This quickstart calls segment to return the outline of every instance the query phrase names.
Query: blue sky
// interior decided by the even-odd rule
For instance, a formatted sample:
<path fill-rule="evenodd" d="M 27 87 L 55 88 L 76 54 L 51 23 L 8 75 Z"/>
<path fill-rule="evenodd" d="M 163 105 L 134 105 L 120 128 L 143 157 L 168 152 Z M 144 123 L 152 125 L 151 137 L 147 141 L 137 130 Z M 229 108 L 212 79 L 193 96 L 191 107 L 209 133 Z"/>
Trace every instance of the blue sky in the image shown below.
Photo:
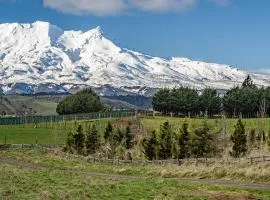
<path fill-rule="evenodd" d="M 100 25 L 106 37 L 112 40 L 120 46 L 151 55 L 168 58 L 174 56 L 186 57 L 199 60 L 228 64 L 244 69 L 253 71 L 266 70 L 270 69 L 270 0 L 260 0 L 256 1 L 252 0 L 0 0 L 0 23 L 14 22 L 27 23 L 33 22 L 37 20 L 47 21 L 60 27 L 66 30 L 72 29 L 79 30 L 77 29 L 87 30 Z"/>

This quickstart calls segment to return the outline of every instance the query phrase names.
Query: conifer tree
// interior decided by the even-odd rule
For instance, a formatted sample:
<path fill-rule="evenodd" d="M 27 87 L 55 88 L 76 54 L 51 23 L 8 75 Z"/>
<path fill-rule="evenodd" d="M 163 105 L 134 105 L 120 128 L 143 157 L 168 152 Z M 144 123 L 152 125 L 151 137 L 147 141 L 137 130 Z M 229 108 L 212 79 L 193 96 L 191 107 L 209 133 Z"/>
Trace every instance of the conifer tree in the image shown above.
<path fill-rule="evenodd" d="M 132 142 L 134 137 L 132 133 L 131 132 L 130 126 L 127 126 L 125 132 L 124 139 L 125 139 L 124 143 L 124 147 L 127 149 L 131 149 L 133 145 L 133 144 Z"/>
<path fill-rule="evenodd" d="M 75 148 L 75 143 L 74 139 L 73 134 L 72 132 L 69 132 L 66 139 L 66 147 L 65 147 L 67 151 L 72 153 L 74 148 Z"/>
<path fill-rule="evenodd" d="M 255 143 L 256 137 L 256 133 L 255 129 L 251 129 L 248 135 L 248 141 L 250 149 L 253 149 Z"/>
<path fill-rule="evenodd" d="M 142 143 L 143 151 L 144 155 L 148 158 L 146 159 L 152 160 L 157 159 L 158 151 L 158 140 L 156 131 L 154 131 L 151 133 L 151 137 L 147 139 L 147 138 L 144 139 Z"/>
<path fill-rule="evenodd" d="M 111 138 L 113 135 L 113 128 L 111 122 L 108 122 L 106 129 L 105 127 L 104 138 L 106 142 L 110 139 L 108 138 Z"/>
<path fill-rule="evenodd" d="M 85 134 L 83 133 L 83 129 L 81 125 L 79 125 L 77 129 L 75 134 L 73 136 L 74 140 L 75 148 L 77 152 L 77 153 L 82 154 L 83 152 L 85 141 Z"/>
<path fill-rule="evenodd" d="M 233 144 L 232 151 L 230 152 L 231 156 L 238 158 L 244 156 L 248 150 L 247 145 L 247 137 L 245 131 L 245 127 L 241 120 L 242 119 L 239 119 L 235 127 L 234 133 L 230 136 L 232 137 L 230 138 Z"/>
<path fill-rule="evenodd" d="M 205 121 L 203 125 L 203 128 L 199 128 L 194 131 L 194 136 L 192 140 L 192 154 L 196 157 L 200 158 L 201 157 L 206 157 L 215 152 L 213 152 L 215 148 L 213 142 L 214 138 L 212 134 L 211 135 L 210 130 L 206 121 Z"/>
<path fill-rule="evenodd" d="M 190 138 L 190 133 L 188 131 L 188 125 L 186 122 L 182 125 L 182 129 L 181 127 L 178 143 L 179 141 L 179 156 L 177 156 L 181 159 L 188 158 L 190 155 L 190 149 L 189 145 L 191 144 L 189 144 Z"/>
<path fill-rule="evenodd" d="M 122 130 L 118 127 L 115 133 L 113 133 L 112 141 L 113 139 L 114 143 L 115 141 L 117 145 L 123 145 L 123 147 L 125 142 L 124 139 L 124 134 Z"/>
<path fill-rule="evenodd" d="M 167 122 L 163 122 L 165 123 L 160 127 L 159 144 L 159 149 L 158 151 L 160 160 L 161 159 L 165 159 L 172 158 L 173 142 L 173 133 L 172 128 L 168 121 Z"/>
<path fill-rule="evenodd" d="M 100 136 L 98 132 L 98 130 L 97 130 L 95 125 L 91 126 L 93 127 L 90 126 L 88 132 L 86 140 L 86 149 L 88 154 L 92 154 L 96 153 L 97 149 L 98 150 L 100 146 Z"/>
<path fill-rule="evenodd" d="M 249 74 L 242 84 L 242 87 L 246 87 L 255 88 L 256 86 L 253 82 L 253 81 L 250 76 Z"/>

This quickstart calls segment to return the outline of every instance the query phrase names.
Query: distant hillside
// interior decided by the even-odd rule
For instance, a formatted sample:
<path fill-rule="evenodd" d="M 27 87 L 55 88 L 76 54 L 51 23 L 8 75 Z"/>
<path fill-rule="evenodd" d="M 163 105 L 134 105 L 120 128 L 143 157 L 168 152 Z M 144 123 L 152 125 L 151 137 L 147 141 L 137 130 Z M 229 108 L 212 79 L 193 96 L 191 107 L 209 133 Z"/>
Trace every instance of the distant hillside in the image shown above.
<path fill-rule="evenodd" d="M 24 113 L 39 115 L 56 115 L 56 108 L 59 101 L 63 99 L 67 95 L 46 95 L 32 96 L 10 95 L 4 95 L 0 97 L 0 116 L 4 112 L 8 115 L 20 115 Z M 140 109 L 145 106 L 139 106 L 145 104 L 141 101 L 140 103 L 127 99 L 120 100 L 121 98 L 117 99 L 118 97 L 114 99 L 103 97 L 101 97 L 101 101 L 105 104 L 115 109 Z M 137 97 L 140 99 L 142 97 Z"/>

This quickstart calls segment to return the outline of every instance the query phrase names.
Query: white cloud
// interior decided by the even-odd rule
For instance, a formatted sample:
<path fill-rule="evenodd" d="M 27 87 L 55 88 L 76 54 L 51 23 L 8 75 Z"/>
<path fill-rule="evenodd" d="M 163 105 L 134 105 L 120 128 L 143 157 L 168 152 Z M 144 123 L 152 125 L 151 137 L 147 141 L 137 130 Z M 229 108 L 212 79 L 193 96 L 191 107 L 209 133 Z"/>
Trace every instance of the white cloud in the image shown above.
<path fill-rule="evenodd" d="M 47 7 L 49 7 L 58 10 L 65 13 L 80 14 L 85 14 L 104 15 L 112 15 L 117 14 L 126 10 L 127 6 L 124 0 L 43 0 L 43 4 Z"/>
<path fill-rule="evenodd" d="M 130 4 L 131 4 L 137 8 L 144 11 L 160 12 L 173 11 L 181 11 L 188 8 L 192 7 L 196 5 L 196 0 L 129 0 Z"/>
<path fill-rule="evenodd" d="M 66 13 L 79 14 L 77 15 L 86 14 L 91 14 L 100 16 L 109 15 L 115 15 L 122 14 L 131 10 L 140 10 L 146 12 L 159 12 L 182 11 L 194 7 L 200 1 L 206 1 L 214 3 L 222 6 L 229 5 L 231 0 L 43 0 L 44 6 Z"/>

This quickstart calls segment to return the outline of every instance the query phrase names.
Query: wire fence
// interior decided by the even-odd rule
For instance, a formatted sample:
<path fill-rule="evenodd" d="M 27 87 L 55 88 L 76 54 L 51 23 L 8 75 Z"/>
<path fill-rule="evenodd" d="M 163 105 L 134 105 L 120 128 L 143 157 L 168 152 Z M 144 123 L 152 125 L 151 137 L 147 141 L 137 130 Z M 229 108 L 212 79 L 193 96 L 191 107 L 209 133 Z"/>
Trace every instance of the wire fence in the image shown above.
<path fill-rule="evenodd" d="M 13 125 L 26 124 L 45 123 L 50 122 L 71 121 L 87 120 L 96 119 L 113 118 L 130 117 L 135 115 L 135 111 L 133 110 L 123 110 L 123 111 L 103 112 L 88 113 L 84 114 L 64 115 L 59 115 L 39 116 L 28 116 L 8 117 L 0 118 L 0 125 Z"/>

